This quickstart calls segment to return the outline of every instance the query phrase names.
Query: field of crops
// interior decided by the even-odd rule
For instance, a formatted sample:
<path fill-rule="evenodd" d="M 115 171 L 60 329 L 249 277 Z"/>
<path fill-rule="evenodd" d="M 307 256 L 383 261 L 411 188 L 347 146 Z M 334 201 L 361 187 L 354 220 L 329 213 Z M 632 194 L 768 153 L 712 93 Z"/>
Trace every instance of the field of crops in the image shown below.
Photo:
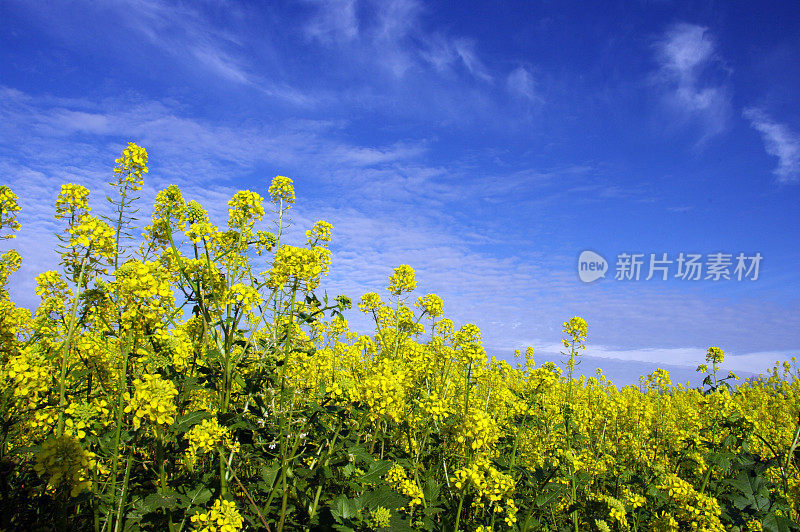
<path fill-rule="evenodd" d="M 672 384 L 666 370 L 641 377 L 639 386 L 616 387 L 603 376 L 574 378 L 573 372 L 587 342 L 588 323 L 576 316 L 563 323 L 564 366 L 534 363 L 533 348 L 519 354 L 515 365 L 486 356 L 478 327 L 447 320 L 441 297 L 415 294 L 415 273 L 405 264 L 388 273 L 386 293 L 364 293 L 354 306 L 375 321 L 372 335 L 351 332 L 343 313 L 354 305 L 348 297 L 323 298 L 321 284 L 331 264 L 332 226 L 321 220 L 308 229 L 305 247 L 286 246 L 281 236 L 295 199 L 292 180 L 276 176 L 265 195 L 242 190 L 230 200 L 227 227 L 214 227 L 203 207 L 172 185 L 159 193 L 143 238 L 134 238 L 136 197 L 147 171 L 147 151 L 131 143 L 116 162 L 111 194 L 116 214 L 105 219 L 91 215 L 88 189 L 64 184 L 54 207 L 61 224 L 61 270 L 44 272 L 36 278 L 40 306 L 33 312 L 15 306 L 7 292 L 22 259 L 14 250 L 0 257 L 0 530 L 271 530 L 522 530 L 678 531 L 687 530 L 798 530 L 800 503 L 800 374 L 795 360 L 779 365 L 768 375 L 742 383 L 718 370 L 725 352 L 713 346 L 697 370 L 706 375 L 702 391 Z M 17 196 L 6 186 L 0 187 L 0 229 L 7 239 L 19 230 Z"/>

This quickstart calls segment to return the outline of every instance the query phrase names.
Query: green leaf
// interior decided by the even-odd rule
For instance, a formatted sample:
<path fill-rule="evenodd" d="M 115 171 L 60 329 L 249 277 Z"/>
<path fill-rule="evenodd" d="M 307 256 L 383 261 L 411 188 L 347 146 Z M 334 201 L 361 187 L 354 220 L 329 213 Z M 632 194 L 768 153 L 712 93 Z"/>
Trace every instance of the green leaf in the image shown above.
<path fill-rule="evenodd" d="M 433 504 L 437 500 L 440 493 L 440 486 L 433 478 L 429 478 L 426 482 L 423 488 L 423 493 L 425 500 L 428 505 Z"/>
<path fill-rule="evenodd" d="M 384 485 L 362 495 L 363 505 L 371 510 L 381 506 L 391 510 L 395 510 L 406 505 L 407 498 Z"/>
<path fill-rule="evenodd" d="M 208 418 L 212 417 L 210 413 L 206 411 L 196 411 L 179 416 L 173 426 L 173 430 L 177 433 L 184 433 L 191 429 L 195 425 Z"/>
<path fill-rule="evenodd" d="M 358 480 L 364 484 L 373 484 L 377 482 L 388 472 L 392 465 L 391 461 L 377 461 L 370 464 L 368 472 L 361 476 Z"/>
<path fill-rule="evenodd" d="M 149 495 L 140 503 L 139 508 L 142 514 L 150 513 L 162 509 L 173 509 L 179 504 L 179 495 L 173 491 L 169 491 L 164 493 L 153 493 Z"/>
<path fill-rule="evenodd" d="M 411 531 L 410 522 L 402 517 L 398 512 L 392 512 L 392 514 L 389 529 L 394 532 Z"/>
<path fill-rule="evenodd" d="M 759 477 L 751 477 L 745 472 L 741 472 L 736 479 L 730 481 L 730 484 L 737 489 L 742 494 L 731 497 L 733 503 L 738 509 L 742 510 L 750 506 L 757 510 L 767 507 L 769 503 L 768 495 L 763 480 Z"/>
<path fill-rule="evenodd" d="M 779 516 L 775 513 L 771 513 L 762 521 L 762 525 L 765 531 L 770 532 L 789 532 L 797 529 L 793 525 L 792 521 L 783 516 Z"/>
<path fill-rule="evenodd" d="M 335 498 L 331 510 L 335 518 L 340 519 L 348 519 L 356 515 L 358 508 L 356 507 L 357 501 L 348 500 L 346 496 L 341 494 Z"/>
<path fill-rule="evenodd" d="M 186 492 L 186 496 L 192 505 L 202 506 L 206 505 L 211 498 L 213 494 L 212 490 L 202 486 L 195 489 Z"/>
<path fill-rule="evenodd" d="M 280 464 L 274 464 L 276 465 L 262 467 L 261 474 L 262 478 L 270 488 L 274 483 L 275 479 L 280 469 Z"/>

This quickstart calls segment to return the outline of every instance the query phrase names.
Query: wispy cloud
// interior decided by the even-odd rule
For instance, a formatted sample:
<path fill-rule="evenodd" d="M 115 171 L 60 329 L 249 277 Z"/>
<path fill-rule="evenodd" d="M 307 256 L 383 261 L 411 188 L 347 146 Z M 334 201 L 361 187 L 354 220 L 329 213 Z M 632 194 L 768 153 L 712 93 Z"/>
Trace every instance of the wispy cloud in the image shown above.
<path fill-rule="evenodd" d="M 308 1 L 318 9 L 305 26 L 304 30 L 307 37 L 326 44 L 346 42 L 356 39 L 359 33 L 359 26 L 357 14 L 357 0 L 310 0 Z"/>
<path fill-rule="evenodd" d="M 660 367 L 674 370 L 689 369 L 693 374 L 699 365 L 706 362 L 707 347 L 648 348 L 642 349 L 622 349 L 589 343 L 583 355 L 594 360 L 592 364 L 602 368 L 605 361 L 616 362 L 622 362 L 637 366 L 647 365 L 650 369 Z M 729 350 L 719 368 L 720 377 L 724 377 L 731 371 L 744 377 L 760 373 L 765 374 L 773 367 L 800 355 L 797 351 L 785 350 L 746 352 L 733 352 Z M 539 355 L 538 360 L 552 360 L 556 362 L 562 362 L 564 349 L 560 343 L 540 345 L 536 350 Z M 702 378 L 688 374 L 699 383 Z M 629 376 L 634 377 L 643 373 L 635 373 Z M 683 376 L 688 373 L 679 371 Z"/>
<path fill-rule="evenodd" d="M 412 69 L 426 70 L 432 68 L 440 74 L 452 74 L 459 68 L 477 80 L 491 83 L 493 76 L 476 49 L 475 41 L 458 35 L 454 36 L 439 32 L 430 33 L 423 31 L 425 7 L 417 0 L 384 0 L 380 1 L 360 0 L 310 0 L 316 9 L 304 29 L 306 36 L 325 45 L 346 47 L 349 56 L 389 71 L 396 78 L 403 78 Z M 366 13 L 359 18 L 360 11 Z"/>
<path fill-rule="evenodd" d="M 452 72 L 457 66 L 461 66 L 475 78 L 485 82 L 492 82 L 493 78 L 488 69 L 478 55 L 473 41 L 463 38 L 451 38 L 438 34 L 433 36 L 425 38 L 426 47 L 420 50 L 420 56 L 439 72 Z"/>
<path fill-rule="evenodd" d="M 754 108 L 744 109 L 743 115 L 761 135 L 768 154 L 778 157 L 779 163 L 774 172 L 779 182 L 784 183 L 794 182 L 800 179 L 800 135 L 790 129 L 787 125 L 776 122 L 760 109 Z"/>
<path fill-rule="evenodd" d="M 508 75 L 506 82 L 508 89 L 511 93 L 525 98 L 533 102 L 540 102 L 541 98 L 537 94 L 535 88 L 535 83 L 532 75 L 525 67 L 519 66 Z"/>
<path fill-rule="evenodd" d="M 684 23 L 679 23 L 667 30 L 655 43 L 656 56 L 659 63 L 659 69 L 655 77 L 658 85 L 662 87 L 664 100 L 667 106 L 682 123 L 697 122 L 702 126 L 701 143 L 721 133 L 726 130 L 731 110 L 731 100 L 728 87 L 725 82 L 726 70 L 709 29 L 702 26 Z"/>

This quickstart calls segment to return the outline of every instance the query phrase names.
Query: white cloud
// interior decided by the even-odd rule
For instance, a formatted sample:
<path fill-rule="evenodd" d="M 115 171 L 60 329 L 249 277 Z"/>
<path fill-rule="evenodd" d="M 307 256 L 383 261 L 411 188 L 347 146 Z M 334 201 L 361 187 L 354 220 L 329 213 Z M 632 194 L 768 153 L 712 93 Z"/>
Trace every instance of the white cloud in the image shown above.
<path fill-rule="evenodd" d="M 318 7 L 318 11 L 305 26 L 304 30 L 308 38 L 327 44 L 347 42 L 356 39 L 359 34 L 359 25 L 357 15 L 357 0 L 312 0 L 309 2 Z"/>
<path fill-rule="evenodd" d="M 726 84 L 719 79 L 724 77 L 725 67 L 716 49 L 716 45 L 707 27 L 683 23 L 672 26 L 656 43 L 655 48 L 660 67 L 656 79 L 664 91 L 664 101 L 673 114 L 681 123 L 698 122 L 703 129 L 702 142 L 726 130 L 731 110 L 730 94 Z M 707 80 L 714 75 L 718 78 L 714 81 Z"/>
<path fill-rule="evenodd" d="M 785 183 L 797 181 L 800 177 L 800 136 L 784 124 L 775 122 L 762 111 L 755 108 L 744 109 L 743 115 L 761 135 L 768 154 L 778 157 L 779 163 L 774 172 L 780 182 Z"/>
<path fill-rule="evenodd" d="M 388 70 L 396 80 L 402 78 L 411 70 L 433 67 L 438 73 L 453 73 L 457 67 L 461 67 L 475 79 L 489 83 L 493 81 L 493 76 L 476 51 L 474 41 L 460 36 L 451 36 L 440 33 L 429 34 L 423 31 L 425 9 L 421 3 L 415 0 L 309 0 L 317 8 L 304 28 L 305 35 L 325 45 L 341 47 L 345 50 L 349 61 L 355 60 L 370 64 L 377 70 Z M 374 16 L 359 18 L 359 11 L 366 11 Z"/>
<path fill-rule="evenodd" d="M 440 72 L 450 72 L 456 65 L 460 65 L 475 78 L 485 82 L 492 82 L 493 78 L 488 69 L 478 56 L 475 50 L 475 42 L 464 38 L 449 38 L 438 34 L 425 39 L 426 47 L 420 50 L 421 57 Z"/>
<path fill-rule="evenodd" d="M 540 97 L 536 93 L 534 80 L 531 74 L 525 67 L 519 66 L 509 74 L 506 81 L 508 90 L 513 94 L 524 97 L 533 102 L 540 101 Z"/>
<path fill-rule="evenodd" d="M 590 357 L 623 361 L 628 362 L 638 362 L 652 364 L 654 368 L 660 365 L 694 368 L 706 362 L 707 348 L 695 347 L 663 348 L 631 349 L 621 349 L 600 345 L 588 344 L 584 354 Z M 799 354 L 795 351 L 787 350 L 735 353 L 727 352 L 719 371 L 721 377 L 725 377 L 729 371 L 755 373 L 765 373 L 777 363 L 780 364 Z M 561 344 L 550 344 L 539 347 L 536 351 L 555 361 L 565 358 L 560 354 L 565 350 Z"/>

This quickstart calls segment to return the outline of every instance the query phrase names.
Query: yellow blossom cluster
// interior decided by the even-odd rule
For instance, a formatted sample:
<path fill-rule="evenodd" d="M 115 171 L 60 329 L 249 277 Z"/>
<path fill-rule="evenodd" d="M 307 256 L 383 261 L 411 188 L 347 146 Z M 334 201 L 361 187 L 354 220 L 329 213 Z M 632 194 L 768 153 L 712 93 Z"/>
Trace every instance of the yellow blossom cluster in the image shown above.
<path fill-rule="evenodd" d="M 122 265 L 115 273 L 116 278 L 115 285 L 118 289 L 121 299 L 124 304 L 123 316 L 126 322 L 133 324 L 141 320 L 156 321 L 159 316 L 163 315 L 174 299 L 170 282 L 170 275 L 159 262 L 147 262 L 131 261 Z"/>
<path fill-rule="evenodd" d="M 402 494 L 410 498 L 407 507 L 409 511 L 413 511 L 414 506 L 421 505 L 424 497 L 421 489 L 413 479 L 408 478 L 408 474 L 404 468 L 397 464 L 393 464 L 385 476 L 386 481 L 396 490 Z"/>
<path fill-rule="evenodd" d="M 391 512 L 387 507 L 380 506 L 375 509 L 371 511 L 371 525 L 377 529 L 382 528 L 389 527 L 391 520 Z"/>
<path fill-rule="evenodd" d="M 56 201 L 56 219 L 67 218 L 78 218 L 80 214 L 88 213 L 90 210 L 88 203 L 89 190 L 84 186 L 73 184 L 67 184 L 62 186 Z"/>
<path fill-rule="evenodd" d="M 246 190 L 237 192 L 228 203 L 229 209 L 229 224 L 231 227 L 242 228 L 250 225 L 254 222 L 262 219 L 264 215 L 263 198 L 257 193 Z"/>
<path fill-rule="evenodd" d="M 132 191 L 136 191 L 141 190 L 143 183 L 143 174 L 147 174 L 149 170 L 147 166 L 148 160 L 148 155 L 146 150 L 134 143 L 130 142 L 126 148 L 124 149 L 120 158 L 115 159 L 116 166 L 113 172 L 118 175 L 118 182 L 112 184 L 121 188 L 128 187 Z"/>
<path fill-rule="evenodd" d="M 178 393 L 173 381 L 163 379 L 160 375 L 145 374 L 141 379 L 136 379 L 133 384 L 135 390 L 133 396 L 126 393 L 125 397 L 128 404 L 125 408 L 125 413 L 133 413 L 133 426 L 138 429 L 143 419 L 157 426 L 173 424 L 177 410 L 174 400 Z"/>
<path fill-rule="evenodd" d="M 21 225 L 16 218 L 16 212 L 22 210 L 18 204 L 18 196 L 5 184 L 0 187 L 0 229 L 8 228 L 17 231 L 21 229 Z M 2 235 L 0 238 L 5 239 L 15 238 L 15 235 Z"/>
<path fill-rule="evenodd" d="M 708 532 L 722 532 L 726 529 L 719 520 L 721 509 L 717 500 L 712 497 L 699 492 L 689 483 L 674 474 L 665 476 L 657 487 L 667 494 L 675 508 L 672 514 L 682 526 L 689 527 L 693 530 L 700 530 Z"/>
<path fill-rule="evenodd" d="M 219 424 L 216 418 L 212 419 L 207 419 L 194 426 L 186 435 L 189 442 L 189 446 L 186 451 L 187 460 L 191 465 L 196 461 L 199 455 L 209 453 L 214 451 L 218 445 L 222 444 L 229 448 L 232 446 L 231 434 L 228 428 Z"/>
<path fill-rule="evenodd" d="M 331 241 L 331 236 L 333 225 L 324 221 L 317 221 L 314 225 L 311 230 L 306 231 L 307 244 L 312 247 L 316 245 L 320 242 L 327 243 Z"/>
<path fill-rule="evenodd" d="M 389 359 L 382 359 L 377 365 L 370 379 L 360 385 L 355 393 L 357 398 L 364 401 L 370 407 L 370 417 L 376 419 L 385 416 L 397 422 L 401 420 L 405 412 L 405 395 L 406 389 L 404 385 L 405 375 L 402 369 L 395 368 Z"/>
<path fill-rule="evenodd" d="M 157 193 L 152 215 L 152 224 L 145 228 L 144 236 L 155 244 L 164 247 L 169 245 L 170 234 L 184 229 L 187 222 L 186 203 L 179 188 L 174 185 L 170 185 Z"/>
<path fill-rule="evenodd" d="M 287 208 L 295 202 L 295 194 L 293 185 L 293 181 L 289 178 L 284 176 L 276 176 L 272 181 L 270 186 L 268 192 L 273 202 L 277 204 L 285 204 L 284 207 Z"/>
<path fill-rule="evenodd" d="M 36 462 L 35 469 L 38 474 L 47 476 L 48 486 L 52 489 L 64 489 L 69 491 L 71 497 L 75 497 L 83 491 L 91 487 L 90 470 L 95 467 L 95 454 L 83 449 L 77 439 L 66 435 L 51 438 L 44 442 L 36 456 Z"/>
<path fill-rule="evenodd" d="M 222 499 L 218 499 L 214 503 L 209 511 L 205 513 L 199 513 L 191 517 L 191 521 L 196 531 L 201 532 L 237 532 L 242 529 L 244 521 L 239 512 L 234 502 Z"/>
<path fill-rule="evenodd" d="M 442 316 L 443 312 L 443 301 L 437 294 L 426 294 L 428 295 L 419 297 L 415 303 L 415 306 L 423 310 L 429 317 L 434 318 Z"/>
<path fill-rule="evenodd" d="M 404 264 L 396 268 L 389 279 L 390 283 L 388 289 L 390 293 L 396 296 L 400 296 L 401 294 L 413 291 L 416 287 L 415 273 L 412 267 Z"/>
<path fill-rule="evenodd" d="M 479 409 L 473 408 L 468 415 L 461 426 L 456 440 L 468 449 L 477 453 L 488 453 L 493 450 L 494 446 L 501 434 L 500 430 L 492 416 Z"/>
<path fill-rule="evenodd" d="M 474 460 L 466 466 L 456 470 L 450 480 L 457 490 L 473 489 L 477 497 L 476 504 L 481 505 L 483 500 L 493 503 L 499 502 L 513 492 L 515 485 L 515 480 L 511 476 L 497 470 L 486 458 L 482 457 Z"/>
<path fill-rule="evenodd" d="M 105 222 L 91 215 L 85 214 L 78 219 L 78 223 L 68 230 L 70 235 L 69 244 L 74 247 L 80 246 L 86 249 L 87 253 L 96 258 L 110 258 L 115 253 L 115 237 L 114 230 Z"/>
<path fill-rule="evenodd" d="M 301 248 L 287 245 L 283 245 L 277 251 L 269 279 L 270 286 L 277 287 L 282 287 L 288 282 L 290 278 L 305 282 L 308 286 L 312 287 L 316 285 L 319 277 L 323 272 L 325 266 L 314 249 Z"/>

